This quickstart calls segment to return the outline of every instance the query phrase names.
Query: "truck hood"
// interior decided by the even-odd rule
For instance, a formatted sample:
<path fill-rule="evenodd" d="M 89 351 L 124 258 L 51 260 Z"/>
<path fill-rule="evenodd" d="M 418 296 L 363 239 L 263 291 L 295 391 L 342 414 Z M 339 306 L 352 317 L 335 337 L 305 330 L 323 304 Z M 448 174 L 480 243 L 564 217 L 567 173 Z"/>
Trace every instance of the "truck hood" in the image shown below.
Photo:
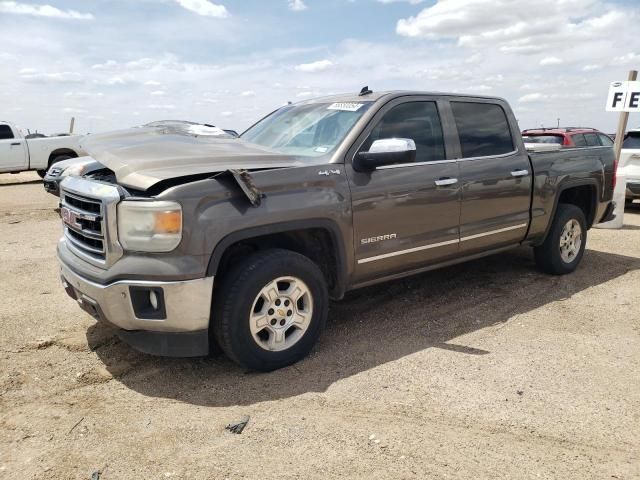
<path fill-rule="evenodd" d="M 194 175 L 211 174 L 232 169 L 244 169 L 249 170 L 292 167 L 305 165 L 299 157 L 282 154 L 228 135 L 220 129 L 198 125 L 168 125 L 139 127 L 106 133 L 89 135 L 82 140 L 81 146 L 89 155 L 114 173 L 119 184 L 140 190 L 146 190 L 164 180 Z"/>

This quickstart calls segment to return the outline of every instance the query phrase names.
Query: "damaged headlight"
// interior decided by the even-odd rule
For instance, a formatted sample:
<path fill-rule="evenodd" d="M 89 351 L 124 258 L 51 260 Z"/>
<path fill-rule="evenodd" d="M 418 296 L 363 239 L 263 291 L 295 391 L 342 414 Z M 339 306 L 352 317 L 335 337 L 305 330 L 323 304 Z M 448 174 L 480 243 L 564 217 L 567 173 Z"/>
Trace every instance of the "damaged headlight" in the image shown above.
<path fill-rule="evenodd" d="M 118 205 L 117 212 L 118 236 L 120 243 L 124 249 L 128 250 L 148 252 L 167 252 L 176 248 L 182 239 L 182 211 L 179 203 L 168 201 L 130 201 L 125 200 Z"/>

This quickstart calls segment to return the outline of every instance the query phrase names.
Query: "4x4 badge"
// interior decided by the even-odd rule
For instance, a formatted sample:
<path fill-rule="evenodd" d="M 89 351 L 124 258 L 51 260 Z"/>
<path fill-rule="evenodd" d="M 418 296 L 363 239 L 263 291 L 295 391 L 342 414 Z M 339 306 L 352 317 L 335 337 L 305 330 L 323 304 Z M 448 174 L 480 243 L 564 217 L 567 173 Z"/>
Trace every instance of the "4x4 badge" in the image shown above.
<path fill-rule="evenodd" d="M 318 175 L 330 176 L 328 175 L 337 175 L 341 174 L 340 169 L 331 169 L 329 170 L 320 171 L 319 170 Z"/>

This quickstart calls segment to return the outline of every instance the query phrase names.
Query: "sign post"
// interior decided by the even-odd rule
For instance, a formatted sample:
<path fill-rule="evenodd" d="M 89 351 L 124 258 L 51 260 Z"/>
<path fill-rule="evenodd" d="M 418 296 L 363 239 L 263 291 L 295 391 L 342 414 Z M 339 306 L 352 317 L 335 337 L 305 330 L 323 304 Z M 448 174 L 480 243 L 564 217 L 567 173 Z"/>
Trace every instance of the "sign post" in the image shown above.
<path fill-rule="evenodd" d="M 597 225 L 603 228 L 622 228 L 624 219 L 624 214 L 626 183 L 626 177 L 624 170 L 626 158 L 621 156 L 622 145 L 627 128 L 629 112 L 640 112 L 640 82 L 636 81 L 639 73 L 635 70 L 630 70 L 627 82 L 613 82 L 610 87 L 607 103 L 606 110 L 620 112 L 619 120 L 614 145 L 614 149 L 615 157 L 618 162 L 616 176 L 617 179 L 613 199 L 616 204 L 614 212 L 615 216 L 615 220 Z"/>
<path fill-rule="evenodd" d="M 616 158 L 620 158 L 621 149 L 627 127 L 629 112 L 633 110 L 640 111 L 640 88 L 633 89 L 630 82 L 640 83 L 636 82 L 638 74 L 637 70 L 630 70 L 628 77 L 628 82 L 621 82 L 626 88 L 626 99 L 623 91 L 615 91 L 613 85 L 611 89 L 615 98 L 608 104 L 612 109 L 621 105 L 627 108 L 620 111 L 620 115 L 619 120 L 614 147 Z M 613 101 L 620 99 L 615 105 Z M 610 90 L 610 97 L 612 93 Z M 618 111 L 617 109 L 612 111 Z"/>

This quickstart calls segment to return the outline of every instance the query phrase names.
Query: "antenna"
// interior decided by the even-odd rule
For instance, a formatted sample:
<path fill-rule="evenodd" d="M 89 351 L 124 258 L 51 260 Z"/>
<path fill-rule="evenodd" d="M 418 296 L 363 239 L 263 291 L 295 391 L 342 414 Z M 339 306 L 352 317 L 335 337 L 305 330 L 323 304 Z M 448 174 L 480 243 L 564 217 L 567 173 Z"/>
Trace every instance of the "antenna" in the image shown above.
<path fill-rule="evenodd" d="M 369 87 L 368 86 L 364 86 L 361 90 L 359 94 L 359 96 L 364 96 L 373 93 L 373 91 L 369 89 Z"/>

